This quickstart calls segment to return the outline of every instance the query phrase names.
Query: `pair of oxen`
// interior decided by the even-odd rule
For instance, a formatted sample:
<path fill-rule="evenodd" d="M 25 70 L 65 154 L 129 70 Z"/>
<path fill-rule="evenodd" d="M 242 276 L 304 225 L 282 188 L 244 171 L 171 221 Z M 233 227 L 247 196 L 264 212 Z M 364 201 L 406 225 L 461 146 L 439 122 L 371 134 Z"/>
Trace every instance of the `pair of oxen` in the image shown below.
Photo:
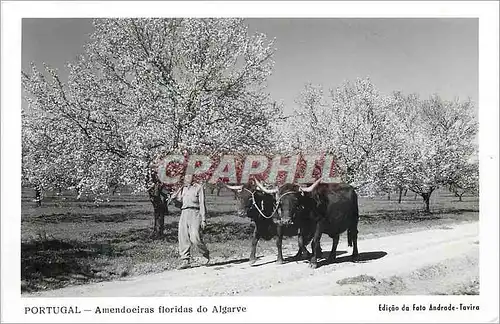
<path fill-rule="evenodd" d="M 313 269 L 318 267 L 318 259 L 322 256 L 320 240 L 323 233 L 328 234 L 333 240 L 332 248 L 327 263 L 335 261 L 339 235 L 347 231 L 348 245 L 353 247 L 352 258 L 356 258 L 358 254 L 357 243 L 357 227 L 359 218 L 357 194 L 352 186 L 344 183 L 320 183 L 322 179 L 318 180 L 309 186 L 305 187 L 295 184 L 286 184 L 272 188 L 255 180 L 247 184 L 227 187 L 235 192 L 239 201 L 238 216 L 248 216 L 255 223 L 249 263 L 253 265 L 256 261 L 256 247 L 260 238 L 268 240 L 277 235 L 276 244 L 278 252 L 277 263 L 283 263 L 282 242 L 285 230 L 289 230 L 298 237 L 298 251 L 294 258 L 298 261 L 304 257 L 310 259 L 310 265 Z M 312 254 L 305 248 L 311 240 Z"/>

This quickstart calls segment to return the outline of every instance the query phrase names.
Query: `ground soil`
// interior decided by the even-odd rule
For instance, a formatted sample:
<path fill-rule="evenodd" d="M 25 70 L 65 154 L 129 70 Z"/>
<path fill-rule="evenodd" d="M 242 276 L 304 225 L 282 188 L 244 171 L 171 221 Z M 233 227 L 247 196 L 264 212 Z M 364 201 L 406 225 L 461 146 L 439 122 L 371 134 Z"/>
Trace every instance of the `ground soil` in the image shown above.
<path fill-rule="evenodd" d="M 23 294 L 27 297 L 76 297 L 89 296 L 100 297 L 125 296 L 129 297 L 142 296 L 225 296 L 232 295 L 255 296 L 303 296 L 326 295 L 396 295 L 479 294 L 479 268 L 478 264 L 479 250 L 478 222 L 464 222 L 466 223 L 441 225 L 430 229 L 418 229 L 408 232 L 360 238 L 359 243 L 360 254 L 357 261 L 353 262 L 345 237 L 340 241 L 336 263 L 327 264 L 325 259 L 320 260 L 318 269 L 311 269 L 307 260 L 295 261 L 290 257 L 296 253 L 296 243 L 290 240 L 286 242 L 284 248 L 285 264 L 279 265 L 275 263 L 275 254 L 258 252 L 260 259 L 251 267 L 245 258 L 216 257 L 209 266 L 196 265 L 192 268 L 183 270 L 168 270 L 157 273 L 123 278 L 119 280 L 67 287 L 60 289 Z M 331 239 L 323 236 L 324 257 L 328 256 Z"/>

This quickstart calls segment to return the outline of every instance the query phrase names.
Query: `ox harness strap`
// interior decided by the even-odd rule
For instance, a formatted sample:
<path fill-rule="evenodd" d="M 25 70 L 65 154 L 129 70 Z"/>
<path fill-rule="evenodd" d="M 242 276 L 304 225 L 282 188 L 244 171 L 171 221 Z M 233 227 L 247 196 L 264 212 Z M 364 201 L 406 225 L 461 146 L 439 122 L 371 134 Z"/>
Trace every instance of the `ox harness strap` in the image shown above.
<path fill-rule="evenodd" d="M 252 204 L 262 217 L 266 218 L 264 219 L 269 219 L 273 217 L 276 212 L 278 211 L 281 199 L 286 195 L 289 194 L 294 193 L 290 191 L 285 193 L 278 197 L 278 198 L 274 204 L 274 208 L 272 213 L 268 216 L 266 216 L 257 204 L 255 199 L 254 192 L 249 190 L 245 188 L 242 188 L 245 190 L 249 192 L 252 196 Z M 262 209 L 264 209 L 263 207 L 262 205 Z"/>

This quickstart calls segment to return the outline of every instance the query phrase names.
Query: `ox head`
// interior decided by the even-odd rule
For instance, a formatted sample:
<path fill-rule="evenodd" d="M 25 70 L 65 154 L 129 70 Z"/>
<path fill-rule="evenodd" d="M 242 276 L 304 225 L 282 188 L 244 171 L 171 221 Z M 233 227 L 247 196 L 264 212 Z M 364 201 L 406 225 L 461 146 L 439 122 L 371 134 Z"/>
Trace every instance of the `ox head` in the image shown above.
<path fill-rule="evenodd" d="M 226 185 L 224 186 L 234 192 L 235 198 L 238 202 L 237 211 L 237 215 L 241 217 L 243 217 L 247 212 L 248 207 L 251 202 L 252 195 L 251 193 L 252 187 L 251 189 L 249 185 Z"/>
<path fill-rule="evenodd" d="M 277 207 L 278 216 L 284 224 L 295 222 L 297 218 L 305 208 L 306 206 L 304 195 L 312 192 L 322 180 L 319 179 L 311 185 L 303 187 L 295 184 L 285 184 L 280 187 L 272 189 L 265 188 L 264 186 L 257 181 L 257 186 L 260 190 L 268 195 L 273 196 L 275 202 L 278 206 Z"/>
<path fill-rule="evenodd" d="M 253 219 L 259 216 L 259 211 L 265 215 L 269 215 L 273 212 L 274 202 L 274 198 L 268 195 L 259 188 L 255 183 L 249 183 L 244 185 L 225 185 L 226 187 L 234 192 L 236 200 L 238 201 L 237 211 L 237 215 L 241 217 L 247 216 Z"/>

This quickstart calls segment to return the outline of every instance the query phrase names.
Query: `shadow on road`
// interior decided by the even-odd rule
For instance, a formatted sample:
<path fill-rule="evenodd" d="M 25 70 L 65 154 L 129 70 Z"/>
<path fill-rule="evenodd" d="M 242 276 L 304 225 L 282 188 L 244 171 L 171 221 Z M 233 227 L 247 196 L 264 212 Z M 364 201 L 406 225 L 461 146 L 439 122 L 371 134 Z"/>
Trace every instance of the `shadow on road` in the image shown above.
<path fill-rule="evenodd" d="M 230 260 L 224 261 L 211 264 L 210 263 L 210 267 L 220 266 L 238 264 L 247 263 L 249 262 L 249 258 L 240 258 L 242 259 Z M 277 261 L 275 260 L 271 260 L 263 263 L 256 263 L 251 266 L 253 267 L 257 267 L 262 266 L 268 264 L 274 263 Z M 256 258 L 257 262 L 264 256 L 259 256 L 257 257 Z"/>
<path fill-rule="evenodd" d="M 285 263 L 288 262 L 308 261 L 311 258 L 309 257 L 303 256 L 299 259 L 296 259 L 295 256 L 290 256 L 284 259 Z M 321 256 L 319 256 L 319 259 L 326 259 L 329 257 L 330 253 L 330 251 L 322 251 Z M 347 253 L 347 251 L 336 251 L 336 256 L 338 256 Z"/>
<path fill-rule="evenodd" d="M 241 264 L 249 261 L 249 258 L 240 258 L 242 259 L 230 260 L 213 263 L 208 266 L 212 267 L 217 266 L 221 266 L 235 264 Z"/>
<path fill-rule="evenodd" d="M 214 263 L 209 266 L 221 266 L 235 264 L 240 264 L 244 263 L 249 262 L 249 258 L 240 258 L 242 259 L 231 260 L 220 262 Z M 308 261 L 308 258 L 304 256 L 300 259 L 296 259 L 295 256 L 289 256 L 285 258 L 284 259 L 284 263 L 304 261 Z M 256 263 L 251 266 L 254 267 L 258 267 L 274 263 L 277 261 L 274 259 L 262 263 L 258 263 L 258 261 L 264 256 L 259 256 Z M 323 251 L 322 254 L 323 255 L 319 258 L 328 258 L 328 257 L 330 253 L 329 251 Z M 336 251 L 336 255 L 338 256 L 347 253 L 347 251 Z M 363 259 L 364 254 L 360 254 L 360 255 Z"/>
<path fill-rule="evenodd" d="M 356 259 L 354 261 L 351 255 L 341 257 L 332 262 L 328 262 L 328 260 L 326 259 L 319 262 L 318 263 L 318 268 L 325 265 L 342 263 L 347 262 L 354 262 L 359 263 L 371 261 L 379 259 L 385 257 L 387 254 L 387 252 L 381 251 L 376 251 L 372 252 L 365 252 L 359 253 Z"/>
<path fill-rule="evenodd" d="M 295 258 L 295 256 L 289 256 L 284 258 L 284 264 L 291 262 L 308 261 L 309 258 L 305 256 L 299 259 Z M 269 261 L 252 265 L 253 267 L 257 267 L 273 263 L 277 262 L 276 261 L 275 259 Z M 319 258 L 326 258 L 329 256 L 330 252 L 322 251 L 322 256 Z M 347 251 L 336 251 L 336 256 L 341 255 L 347 253 Z M 258 256 L 257 260 L 261 258 L 259 257 Z"/>
<path fill-rule="evenodd" d="M 263 266 L 269 264 L 276 263 L 276 260 L 275 259 L 262 263 L 256 263 L 250 266 L 254 267 L 258 267 Z M 257 258 L 258 261 L 261 258 Z"/>

